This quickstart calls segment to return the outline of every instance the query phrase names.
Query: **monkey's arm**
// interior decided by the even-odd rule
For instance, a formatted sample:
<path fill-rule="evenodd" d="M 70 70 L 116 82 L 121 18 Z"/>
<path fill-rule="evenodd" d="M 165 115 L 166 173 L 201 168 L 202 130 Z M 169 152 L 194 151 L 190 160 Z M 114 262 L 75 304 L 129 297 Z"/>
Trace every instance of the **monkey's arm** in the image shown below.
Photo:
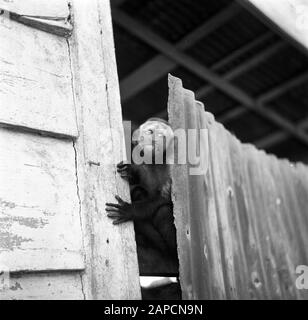
<path fill-rule="evenodd" d="M 145 237 L 158 247 L 163 253 L 167 251 L 173 256 L 177 256 L 176 233 L 173 216 L 172 203 L 162 197 L 158 197 L 155 199 L 149 199 L 142 201 L 137 201 L 131 204 L 124 201 L 119 197 L 117 195 L 118 204 L 106 203 L 107 217 L 114 219 L 113 224 L 119 224 L 131 220 L 138 223 L 143 221 L 145 227 L 147 222 L 151 222 L 152 227 L 142 231 Z"/>
<path fill-rule="evenodd" d="M 140 177 L 139 176 L 138 166 L 132 163 L 126 163 L 123 161 L 121 161 L 121 162 L 117 164 L 117 171 L 123 179 L 127 180 L 128 181 L 130 185 L 138 184 L 139 182 Z"/>
<path fill-rule="evenodd" d="M 138 220 L 152 220 L 154 215 L 159 209 L 161 207 L 167 204 L 170 204 L 170 200 L 165 199 L 161 196 L 158 196 L 143 200 L 137 201 L 130 203 L 124 201 L 118 196 L 114 196 L 119 203 L 106 203 L 106 211 L 108 212 L 107 217 L 114 219 L 113 224 L 117 224 L 125 222 L 131 220 L 135 221 Z"/>

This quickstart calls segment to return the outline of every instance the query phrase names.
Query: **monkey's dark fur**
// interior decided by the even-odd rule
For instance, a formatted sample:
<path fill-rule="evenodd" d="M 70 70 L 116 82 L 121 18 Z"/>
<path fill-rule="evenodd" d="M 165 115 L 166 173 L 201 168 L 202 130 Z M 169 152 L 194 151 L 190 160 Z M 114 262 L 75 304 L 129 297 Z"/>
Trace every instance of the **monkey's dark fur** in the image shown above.
<path fill-rule="evenodd" d="M 130 184 L 132 204 L 123 201 L 119 196 L 116 196 L 118 203 L 106 203 L 106 210 L 108 213 L 108 217 L 114 219 L 113 224 L 119 224 L 130 220 L 134 221 L 136 235 L 137 247 L 142 241 L 142 245 L 152 246 L 159 250 L 162 254 L 177 260 L 176 232 L 174 224 L 173 209 L 171 198 L 171 182 L 168 165 L 166 163 L 160 164 L 128 164 L 121 162 L 117 165 L 117 170 L 121 177 L 127 180 Z M 166 121 L 159 119 L 150 119 L 143 125 L 142 130 L 147 130 L 147 124 L 156 124 L 158 127 L 162 122 L 166 127 Z M 142 145 L 142 139 L 136 143 Z M 154 134 L 155 129 L 149 130 Z"/>

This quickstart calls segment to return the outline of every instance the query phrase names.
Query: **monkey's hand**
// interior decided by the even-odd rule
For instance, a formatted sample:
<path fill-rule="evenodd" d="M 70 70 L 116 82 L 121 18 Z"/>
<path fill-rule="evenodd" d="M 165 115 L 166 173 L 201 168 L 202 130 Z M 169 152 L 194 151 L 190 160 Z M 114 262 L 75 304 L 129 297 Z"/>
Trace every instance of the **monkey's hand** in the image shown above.
<path fill-rule="evenodd" d="M 130 220 L 133 220 L 134 213 L 134 209 L 133 205 L 122 200 L 119 196 L 115 196 L 115 197 L 118 202 L 117 204 L 115 203 L 106 203 L 106 210 L 108 214 L 106 215 L 110 218 L 114 220 L 113 223 L 115 225 L 123 223 Z"/>
<path fill-rule="evenodd" d="M 121 161 L 121 162 L 117 164 L 117 171 L 123 179 L 124 179 L 130 182 L 131 181 L 132 181 L 134 177 L 132 165 L 128 163 Z"/>

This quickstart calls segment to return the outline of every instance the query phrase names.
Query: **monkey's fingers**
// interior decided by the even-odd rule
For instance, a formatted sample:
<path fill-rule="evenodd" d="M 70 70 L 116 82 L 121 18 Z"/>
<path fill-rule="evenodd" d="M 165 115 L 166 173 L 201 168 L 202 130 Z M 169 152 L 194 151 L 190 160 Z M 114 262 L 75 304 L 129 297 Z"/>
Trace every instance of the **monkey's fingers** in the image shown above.
<path fill-rule="evenodd" d="M 108 203 L 104 204 L 106 205 L 106 211 L 108 207 L 115 208 L 116 208 L 120 209 L 122 206 L 122 205 L 114 203 Z"/>
<path fill-rule="evenodd" d="M 129 218 L 125 217 L 125 214 L 120 212 L 109 212 L 107 215 L 107 217 L 112 218 L 114 220 L 113 223 L 115 225 L 131 220 Z"/>
<path fill-rule="evenodd" d="M 123 223 L 128 221 L 128 219 L 124 219 L 122 218 L 120 219 L 121 218 L 118 219 L 113 221 L 113 224 L 116 225 Z"/>
<path fill-rule="evenodd" d="M 127 165 L 124 165 L 120 167 L 117 167 L 117 172 L 119 172 L 119 173 L 127 170 Z"/>
<path fill-rule="evenodd" d="M 130 179 L 131 177 L 131 175 L 122 173 L 120 174 L 121 178 L 126 179 Z"/>
<path fill-rule="evenodd" d="M 119 203 L 121 205 L 125 205 L 128 203 L 123 200 L 122 199 L 120 196 L 116 195 L 115 194 L 115 198 Z"/>
<path fill-rule="evenodd" d="M 117 212 L 109 212 L 107 215 L 107 217 L 112 218 L 122 218 L 125 216 L 121 213 Z"/>
<path fill-rule="evenodd" d="M 121 162 L 117 164 L 117 168 L 122 168 L 127 166 L 129 164 L 124 162 L 125 161 L 121 161 Z"/>

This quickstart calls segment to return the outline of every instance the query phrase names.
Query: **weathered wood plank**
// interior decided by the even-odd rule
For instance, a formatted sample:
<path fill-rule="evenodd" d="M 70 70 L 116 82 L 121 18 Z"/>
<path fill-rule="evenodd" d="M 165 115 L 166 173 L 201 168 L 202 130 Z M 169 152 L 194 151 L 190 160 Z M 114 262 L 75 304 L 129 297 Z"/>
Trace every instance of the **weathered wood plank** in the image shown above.
<path fill-rule="evenodd" d="M 180 265 L 180 276 L 183 299 L 221 299 L 225 298 L 225 292 L 220 249 L 220 243 L 217 223 L 215 198 L 209 170 L 200 177 L 189 177 L 188 164 L 178 164 L 176 159 L 175 165 L 171 166 L 171 173 L 173 182 L 172 187 L 172 196 L 174 207 L 175 224 L 177 229 L 177 234 L 178 250 Z M 169 120 L 174 130 L 183 129 L 187 135 L 188 123 L 188 118 L 196 115 L 195 111 L 189 109 L 195 109 L 195 102 L 184 96 L 184 91 L 180 79 L 169 76 L 169 97 L 168 104 Z M 207 130 L 213 122 L 213 117 L 208 114 L 203 114 L 202 120 L 198 125 Z M 193 252 L 197 241 L 201 242 L 198 247 L 200 251 Z M 189 198 L 195 193 L 194 202 Z M 203 191 L 206 196 L 198 197 Z M 200 284 L 196 283 L 198 278 Z M 189 115 L 190 110 L 193 114 Z"/>
<path fill-rule="evenodd" d="M 69 13 L 68 0 L 51 0 L 53 1 L 47 0 L 0 0 L 0 9 L 11 12 L 21 15 L 43 17 L 60 18 L 64 18 L 68 17 Z"/>
<path fill-rule="evenodd" d="M 118 194 L 125 199 L 129 199 L 128 185 L 116 175 L 116 163 L 126 157 L 120 106 L 120 100 L 116 68 L 109 1 L 105 0 L 94 0 L 90 2 L 82 0 L 75 0 L 71 3 L 75 22 L 73 34 L 69 41 L 71 57 L 74 88 L 76 95 L 77 120 L 80 136 L 76 143 L 79 193 L 82 205 L 81 210 L 83 231 L 86 256 L 86 271 L 82 276 L 82 280 L 86 299 L 140 299 L 139 275 L 133 224 L 127 223 L 115 227 L 105 213 L 105 202 L 115 202 L 114 195 Z M 100 165 L 90 165 L 91 161 Z"/>
<path fill-rule="evenodd" d="M 279 208 L 277 198 L 278 198 L 273 172 L 268 165 L 268 156 L 262 151 L 255 150 L 255 164 L 256 168 L 255 175 L 257 178 L 258 184 L 255 185 L 255 189 L 258 189 L 259 199 L 255 198 L 255 205 L 258 209 L 256 217 L 256 221 L 259 232 L 263 265 L 266 273 L 266 280 L 269 292 L 269 297 L 273 299 L 286 298 L 288 296 L 284 289 L 284 285 L 281 281 L 281 277 L 280 268 L 285 268 L 285 261 L 281 255 L 281 233 L 277 225 L 277 219 Z"/>
<path fill-rule="evenodd" d="M 241 182 L 240 178 L 241 176 L 241 169 L 242 161 L 240 155 L 239 141 L 234 138 L 229 132 L 226 132 L 225 156 L 226 160 L 226 184 L 227 188 L 226 192 L 228 217 L 229 223 L 233 246 L 233 251 L 234 267 L 236 286 L 239 299 L 249 299 L 250 297 L 249 286 L 250 280 L 248 271 L 247 260 L 244 249 L 244 242 L 243 231 L 240 218 L 241 213 L 242 203 L 238 204 L 237 199 L 242 199 L 243 195 L 239 193 Z"/>
<path fill-rule="evenodd" d="M 8 1 L 4 0 L 0 0 L 0 10 L 4 10 L 10 17 L 12 19 L 35 28 L 61 36 L 70 36 L 72 30 L 72 26 L 70 22 L 71 17 L 70 16 L 69 3 L 65 0 L 56 0 L 52 1 L 44 0 L 14 0 Z"/>
<path fill-rule="evenodd" d="M 0 290 L 0 300 L 83 300 L 84 298 L 81 280 L 80 273 L 76 272 L 65 273 L 61 272 L 61 273 L 55 272 L 57 273 L 43 273 L 19 274 L 11 274 L 9 284 L 9 290 Z"/>
<path fill-rule="evenodd" d="M 227 197 L 228 187 L 226 184 L 226 164 L 228 151 L 226 141 L 225 133 L 223 127 L 219 124 L 215 123 L 209 132 L 210 144 L 209 153 L 210 151 L 210 158 L 212 174 L 213 178 L 212 181 L 214 188 L 215 197 L 220 238 L 221 240 L 221 249 L 223 265 L 222 264 L 224 275 L 227 299 L 237 299 L 238 295 L 235 280 L 235 276 L 233 256 L 233 242 L 231 236 L 231 229 L 229 225 L 227 207 Z"/>
<path fill-rule="evenodd" d="M 247 219 L 248 236 L 247 243 L 245 243 L 245 247 L 250 278 L 250 288 L 252 295 L 255 299 L 264 299 L 269 298 L 269 290 L 267 281 L 267 274 L 266 274 L 262 258 L 262 247 L 259 229 L 257 223 L 256 216 L 258 213 L 258 207 L 254 204 L 258 203 L 258 199 L 260 190 L 254 186 L 259 182 L 256 175 L 256 165 L 254 161 L 255 151 L 252 146 L 242 146 L 243 150 L 242 149 L 243 160 L 241 164 L 243 168 L 242 176 L 243 180 L 242 189 L 243 197 L 245 204 L 244 208 L 245 219 Z"/>
<path fill-rule="evenodd" d="M 8 18 L 0 19 L 0 125 L 32 130 L 58 136 L 77 137 L 78 133 L 76 123 L 76 118 L 72 88 L 69 53 L 66 40 L 22 25 Z"/>
<path fill-rule="evenodd" d="M 192 299 L 193 295 L 192 273 L 192 269 L 186 267 L 190 264 L 191 259 L 190 255 L 189 224 L 189 215 L 190 211 L 188 189 L 188 170 L 186 164 L 178 164 L 176 156 L 175 160 L 175 164 L 171 166 L 171 175 L 173 179 L 172 190 L 172 198 L 174 206 L 174 212 L 175 224 L 177 231 L 177 236 L 178 256 L 180 264 L 179 268 L 180 280 L 181 278 L 182 295 L 183 299 Z M 169 121 L 173 129 L 173 130 L 186 129 L 185 120 L 185 111 L 183 99 L 182 86 L 180 79 L 169 76 L 168 82 L 169 90 L 168 108 L 169 116 Z"/>
<path fill-rule="evenodd" d="M 204 253 L 199 258 L 202 268 L 202 277 L 199 276 L 199 282 L 203 286 L 199 285 L 199 292 L 195 299 L 214 299 L 222 295 L 221 290 L 218 286 L 217 280 L 220 275 L 223 282 L 222 272 L 215 270 L 216 255 L 221 260 L 220 252 L 215 252 L 215 237 L 210 239 L 211 235 L 209 223 L 204 223 L 204 218 L 199 216 L 197 213 L 200 209 L 204 208 L 204 217 L 207 217 L 211 214 L 209 212 L 214 199 L 212 187 L 209 183 L 210 170 L 207 156 L 209 152 L 209 137 L 208 132 L 209 122 L 211 118 L 205 113 L 203 104 L 196 103 L 196 109 L 197 139 L 198 149 L 200 146 L 200 160 L 197 166 L 201 172 L 197 175 L 191 175 L 190 180 L 191 192 L 196 194 L 194 203 L 192 207 L 193 215 L 191 219 L 195 220 L 195 225 L 191 229 L 192 237 L 199 241 L 201 246 L 200 251 Z M 213 227 L 212 235 L 216 232 L 216 238 L 218 241 L 218 228 L 216 223 L 216 229 Z M 190 165 L 189 169 L 196 171 L 196 166 Z M 200 192 L 207 195 L 206 197 L 200 197 Z M 194 232 L 195 227 L 199 232 Z M 194 264 L 194 269 L 199 267 Z M 202 132 L 201 130 L 207 130 Z M 200 131 L 200 137 L 198 134 Z"/>
<path fill-rule="evenodd" d="M 210 275 L 211 280 L 209 284 L 211 287 L 211 299 L 226 299 L 226 286 L 222 269 L 222 254 L 220 250 L 221 246 L 219 234 L 217 212 L 217 208 L 215 198 L 215 192 L 213 184 L 213 171 L 211 170 L 212 162 L 208 161 L 209 168 L 204 178 L 205 184 L 206 205 L 204 209 L 204 222 L 207 237 L 203 252 L 210 265 L 211 274 Z M 205 113 L 203 121 L 206 123 L 206 127 L 208 130 L 209 140 L 208 144 L 210 145 L 210 133 L 214 124 L 214 118 L 210 113 Z M 209 156 L 210 158 L 210 151 Z"/>
<path fill-rule="evenodd" d="M 260 270 L 258 264 L 256 264 L 255 251 L 255 234 L 252 226 L 252 222 L 250 216 L 250 211 L 249 204 L 251 200 L 248 186 L 246 184 L 246 178 L 247 158 L 239 141 L 235 140 L 234 137 L 230 137 L 232 144 L 232 154 L 231 159 L 234 187 L 234 195 L 236 198 L 236 202 L 238 210 L 238 220 L 242 249 L 244 253 L 244 259 L 245 265 L 240 269 L 239 273 L 246 273 L 245 280 L 245 285 L 248 292 L 246 299 L 256 299 L 261 296 L 260 287 L 255 285 L 251 276 L 256 274 L 256 270 Z"/>
<path fill-rule="evenodd" d="M 4 129 L 0 129 L 0 224 L 1 228 L 0 239 L 0 260 L 10 271 L 83 269 L 84 265 L 82 249 L 82 239 L 79 212 L 79 201 L 77 193 L 75 166 L 75 153 L 72 142 L 37 136 L 30 134 L 18 133 Z"/>
<path fill-rule="evenodd" d="M 296 280 L 294 272 L 295 270 L 294 264 L 296 260 L 294 256 L 293 248 L 289 240 L 290 240 L 289 234 L 293 230 L 288 228 L 289 226 L 286 222 L 285 217 L 286 213 L 285 210 L 284 195 L 283 191 L 284 185 L 281 180 L 281 175 L 280 170 L 281 162 L 274 156 L 266 155 L 265 166 L 270 173 L 270 179 L 268 179 L 267 184 L 269 188 L 268 193 L 268 197 L 271 201 L 270 206 L 271 209 L 268 216 L 269 218 L 269 225 L 273 251 L 275 256 L 276 267 L 283 298 L 284 297 L 287 299 L 295 299 L 299 298 L 298 291 L 294 285 Z"/>
<path fill-rule="evenodd" d="M 11 19 L 28 26 L 34 28 L 38 29 L 42 31 L 64 37 L 68 37 L 71 35 L 73 27 L 70 22 L 70 18 L 69 17 L 64 20 L 60 19 L 61 20 L 55 20 L 52 18 L 40 18 L 25 16 L 21 16 L 14 13 L 10 13 L 10 17 Z"/>
<path fill-rule="evenodd" d="M 204 180 L 206 172 L 202 172 L 204 168 L 201 167 L 204 156 L 208 151 L 206 141 L 202 141 L 199 113 L 201 106 L 196 103 L 194 94 L 188 90 L 184 90 L 184 107 L 186 129 L 187 155 L 188 192 L 190 209 L 187 219 L 186 232 L 186 236 L 190 244 L 190 248 L 194 248 L 191 252 L 191 260 L 190 265 L 193 271 L 196 269 L 196 264 L 202 271 L 202 275 L 198 272 L 192 272 L 192 282 L 193 292 L 192 299 L 210 299 L 212 292 L 211 288 L 208 284 L 211 278 L 211 272 L 209 268 L 209 264 L 207 259 L 205 237 L 204 233 L 206 229 L 203 222 L 197 213 L 201 210 L 206 207 L 206 199 L 200 196 L 200 190 L 204 191 Z M 207 135 L 204 140 L 209 140 Z M 200 144 L 203 143 L 201 152 Z M 199 252 L 203 252 L 202 256 Z"/>
<path fill-rule="evenodd" d="M 198 130 L 205 127 L 209 132 L 209 148 L 204 144 L 207 154 L 202 156 L 206 163 L 209 156 L 209 169 L 206 174 L 195 177 L 190 175 L 190 169 L 195 167 L 189 163 L 182 167 L 174 166 L 172 170 L 174 210 L 177 232 L 181 284 L 184 298 L 210 298 L 223 299 L 227 298 L 256 299 L 307 299 L 307 291 L 296 288 L 296 266 L 307 265 L 308 219 L 307 211 L 308 183 L 308 167 L 302 164 L 292 164 L 269 155 L 251 145 L 242 144 L 224 128 L 215 122 L 212 115 L 206 113 L 195 100 L 193 93 L 183 88 L 180 79 L 169 77 L 169 95 L 168 108 L 170 121 L 174 129 L 181 128 Z M 201 140 L 198 135 L 191 140 L 200 145 Z M 191 146 L 187 148 L 188 154 L 195 151 Z"/>
<path fill-rule="evenodd" d="M 294 260 L 294 267 L 293 272 L 300 265 L 308 265 L 307 255 L 308 251 L 307 247 L 308 239 L 308 216 L 307 209 L 308 189 L 308 173 L 307 166 L 301 163 L 297 163 L 295 167 L 296 169 L 296 174 L 295 178 L 296 184 L 295 183 L 296 190 L 296 194 L 298 197 L 298 201 L 300 209 L 298 213 L 300 220 L 301 225 L 302 223 L 302 239 L 304 247 L 306 250 L 306 256 L 300 256 L 296 263 Z M 308 300 L 308 294 L 307 290 L 300 290 L 296 290 L 303 300 Z M 300 239 L 297 236 L 297 243 Z M 296 273 L 295 278 L 299 277 Z"/>

